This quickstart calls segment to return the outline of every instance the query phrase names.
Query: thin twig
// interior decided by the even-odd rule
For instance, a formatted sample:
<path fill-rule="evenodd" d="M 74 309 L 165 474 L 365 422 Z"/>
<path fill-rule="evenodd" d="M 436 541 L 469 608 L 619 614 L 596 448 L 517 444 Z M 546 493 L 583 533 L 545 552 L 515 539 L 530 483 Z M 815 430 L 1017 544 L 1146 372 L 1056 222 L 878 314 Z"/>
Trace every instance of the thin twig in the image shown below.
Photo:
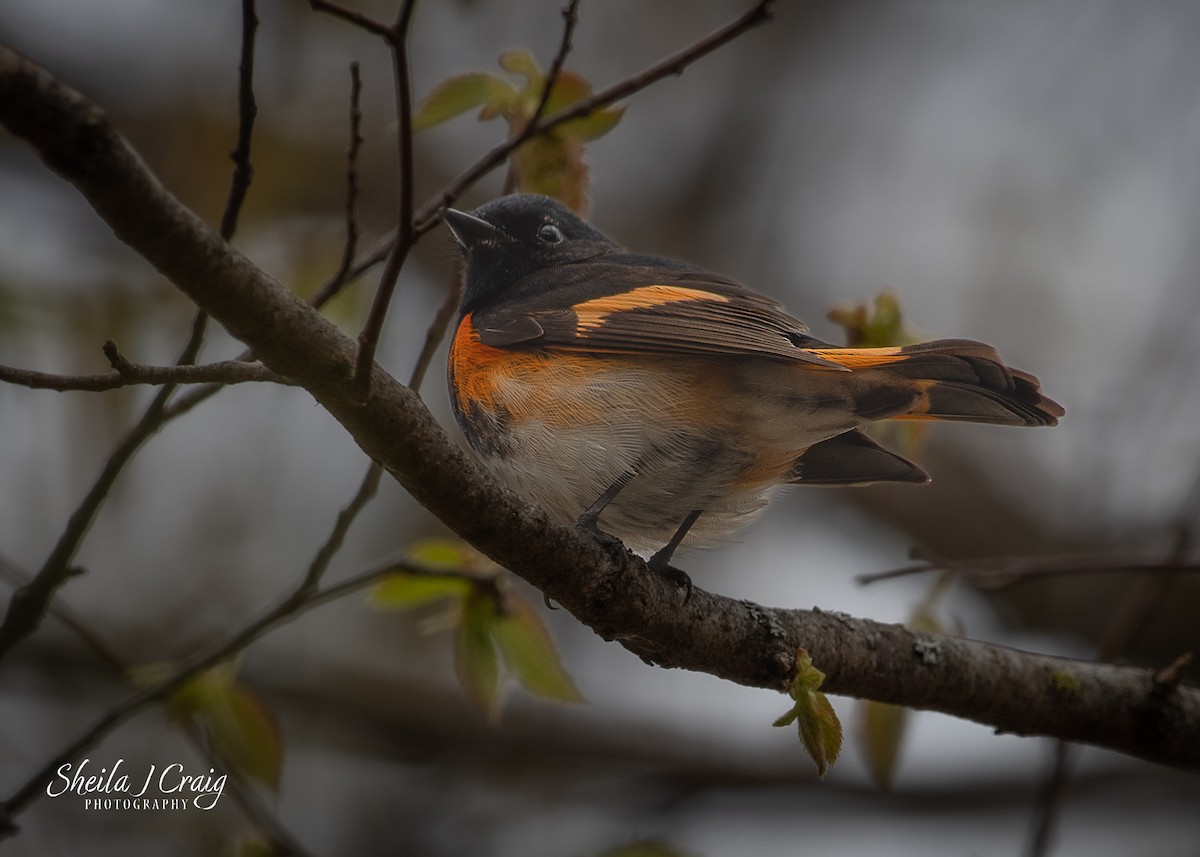
<path fill-rule="evenodd" d="M 408 51 L 408 41 L 415 0 L 404 0 L 393 25 L 385 38 L 392 53 L 398 132 L 399 181 L 397 211 L 397 235 L 374 296 L 365 325 L 358 338 L 358 350 L 353 383 L 358 398 L 365 400 L 369 387 L 374 360 L 387 312 L 396 288 L 401 270 L 414 243 L 413 216 L 414 180 L 411 75 Z"/>
<path fill-rule="evenodd" d="M 239 215 L 253 177 L 253 168 L 250 158 L 250 151 L 254 124 L 257 114 L 257 107 L 253 89 L 253 77 L 256 34 L 259 22 L 256 14 L 255 0 L 242 0 L 242 37 L 239 70 L 238 98 L 239 106 L 239 125 L 236 145 L 230 154 L 235 166 L 225 207 L 220 224 L 220 235 L 229 241 L 236 232 Z"/>
<path fill-rule="evenodd" d="M 362 13 L 344 7 L 329 0 L 309 0 L 310 7 L 314 10 L 332 15 L 366 31 L 387 39 L 391 33 L 392 27 L 387 24 L 372 18 Z"/>
<path fill-rule="evenodd" d="M 111 646 L 97 634 L 93 632 L 77 614 L 65 605 L 60 602 L 51 605 L 48 612 L 86 642 L 92 650 L 118 674 L 124 675 L 127 668 L 126 660 Z M 0 556 L 0 577 L 15 588 L 27 584 L 31 578 L 29 574 L 4 558 Z"/>
<path fill-rule="evenodd" d="M 581 0 L 570 0 L 569 4 L 562 9 L 564 28 L 560 43 L 548 70 L 537 105 L 525 124 L 525 128 L 535 125 L 543 116 L 555 87 L 563 71 L 567 56 L 572 48 L 573 34 L 578 22 L 578 7 Z M 511 193 L 515 188 L 516 174 L 511 160 L 504 184 L 504 193 Z"/>
<path fill-rule="evenodd" d="M 126 363 L 121 371 L 106 373 L 79 375 L 62 375 L 0 365 L 0 381 L 35 389 L 63 391 L 102 392 L 135 385 L 149 385 L 153 386 L 216 383 L 224 385 L 252 382 L 268 382 L 286 385 L 295 385 L 292 381 L 258 364 L 232 360 L 198 365 L 170 366 L 154 366 Z"/>
<path fill-rule="evenodd" d="M 573 46 L 573 35 L 578 22 L 578 8 L 581 0 L 570 0 L 569 4 L 563 8 L 564 27 L 559 47 L 550 65 L 538 103 L 530 117 L 528 124 L 535 125 L 543 116 L 551 97 L 553 90 L 563 71 L 566 59 Z"/>
<path fill-rule="evenodd" d="M 316 590 L 330 562 L 344 542 L 345 536 L 356 517 L 377 492 L 384 469 L 378 464 L 372 461 L 355 495 L 350 502 L 338 515 L 333 529 L 312 560 L 305 577 L 294 598 L 306 598 Z"/>
<path fill-rule="evenodd" d="M 439 345 L 444 338 L 449 325 L 454 316 L 461 298 L 463 287 L 462 277 L 456 276 L 441 305 L 426 330 L 424 342 L 411 375 L 408 386 L 415 391 L 419 390 L 429 366 Z"/>
<path fill-rule="evenodd" d="M 1038 791 L 1033 828 L 1028 851 L 1028 857 L 1045 857 L 1049 854 L 1054 841 L 1054 835 L 1057 821 L 1065 802 L 1066 790 L 1070 782 L 1070 776 L 1074 753 L 1074 747 L 1065 741 L 1055 741 L 1054 756 L 1050 770 Z"/>
<path fill-rule="evenodd" d="M 859 575 L 855 579 L 862 585 L 945 569 L 983 589 L 1000 589 L 1050 577 L 1105 574 L 1139 575 L 1190 574 L 1200 573 L 1200 564 L 1184 562 L 1175 565 L 1165 561 L 1142 561 L 1137 557 L 1125 555 L 1082 554 L 1076 555 L 1037 557 L 1019 557 L 992 559 L 952 560 L 931 557 L 915 564 L 885 571 Z"/>
<path fill-rule="evenodd" d="M 357 221 L 358 177 L 358 155 L 364 140 L 361 133 L 362 112 L 360 103 L 362 88 L 359 63 L 355 61 L 350 64 L 351 88 L 349 117 L 350 123 L 350 138 L 346 158 L 346 181 L 347 189 L 344 209 L 346 234 L 340 265 L 331 279 L 335 282 L 344 282 L 354 262 L 354 257 L 357 251 L 359 232 Z"/>
<path fill-rule="evenodd" d="M 0 660 L 16 644 L 38 628 L 55 593 L 72 574 L 72 561 L 85 535 L 123 468 L 144 443 L 161 428 L 166 401 L 177 386 L 172 383 L 161 387 L 142 416 L 111 453 L 97 478 L 69 519 L 48 557 L 30 582 L 18 589 L 11 597 L 4 620 L 0 627 Z M 184 353 L 185 357 L 192 351 L 197 339 L 194 335 Z"/>

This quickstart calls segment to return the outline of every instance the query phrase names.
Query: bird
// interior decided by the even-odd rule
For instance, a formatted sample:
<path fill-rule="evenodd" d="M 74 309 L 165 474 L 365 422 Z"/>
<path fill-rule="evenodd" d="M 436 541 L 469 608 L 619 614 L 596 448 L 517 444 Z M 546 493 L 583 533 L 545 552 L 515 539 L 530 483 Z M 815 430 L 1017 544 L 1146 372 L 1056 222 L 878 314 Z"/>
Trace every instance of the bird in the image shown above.
<path fill-rule="evenodd" d="M 632 550 L 691 594 L 691 580 L 671 563 L 677 548 L 710 546 L 726 540 L 759 515 L 780 486 L 830 486 L 928 482 L 921 467 L 877 442 L 863 430 L 873 421 L 893 419 L 941 420 L 1017 426 L 1055 426 L 1065 409 L 1044 394 L 1036 376 L 1007 366 L 992 346 L 965 339 L 944 339 L 893 347 L 847 348 L 820 341 L 778 302 L 720 274 L 678 260 L 626 250 L 551 197 L 510 193 L 468 212 L 447 208 L 443 216 L 462 255 L 462 298 L 448 356 L 449 393 L 454 416 L 471 448 L 494 474 L 561 524 L 576 526 L 603 543 Z"/>

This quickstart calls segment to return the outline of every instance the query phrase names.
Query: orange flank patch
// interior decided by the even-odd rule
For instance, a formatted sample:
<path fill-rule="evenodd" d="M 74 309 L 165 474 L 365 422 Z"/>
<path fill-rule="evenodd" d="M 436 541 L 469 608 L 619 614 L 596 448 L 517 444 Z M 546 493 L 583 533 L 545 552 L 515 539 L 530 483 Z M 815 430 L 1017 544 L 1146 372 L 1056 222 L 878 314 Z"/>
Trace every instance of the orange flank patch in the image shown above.
<path fill-rule="evenodd" d="M 618 358 L 604 358 L 556 352 L 552 357 L 540 349 L 512 349 L 496 348 L 482 343 L 469 313 L 459 325 L 451 344 L 449 360 L 451 381 L 456 407 L 463 411 L 473 403 L 488 412 L 502 410 L 517 422 L 532 419 L 550 426 L 570 428 L 587 421 L 602 421 L 612 406 L 612 400 L 599 397 L 590 388 L 601 374 L 619 370 L 626 364 Z M 639 396 L 639 384 L 616 385 L 618 395 Z"/>
<path fill-rule="evenodd" d="M 478 332 L 474 327 L 471 315 L 467 314 L 462 320 L 451 343 L 449 359 L 452 386 L 459 402 L 473 401 L 490 405 L 494 399 L 496 374 L 510 370 L 517 361 L 536 362 L 537 358 L 533 353 L 495 348 L 482 343 Z"/>
<path fill-rule="evenodd" d="M 906 356 L 900 347 L 881 347 L 879 348 L 851 348 L 805 349 L 805 350 L 820 357 L 837 363 L 851 370 L 869 368 L 905 360 Z"/>
<path fill-rule="evenodd" d="M 710 301 L 728 303 L 730 298 L 702 290 L 678 286 L 658 285 L 647 285 L 621 293 L 597 298 L 577 304 L 574 308 L 577 318 L 577 332 L 582 334 L 603 324 L 609 316 L 624 311 L 648 308 L 674 302 L 693 301 Z"/>

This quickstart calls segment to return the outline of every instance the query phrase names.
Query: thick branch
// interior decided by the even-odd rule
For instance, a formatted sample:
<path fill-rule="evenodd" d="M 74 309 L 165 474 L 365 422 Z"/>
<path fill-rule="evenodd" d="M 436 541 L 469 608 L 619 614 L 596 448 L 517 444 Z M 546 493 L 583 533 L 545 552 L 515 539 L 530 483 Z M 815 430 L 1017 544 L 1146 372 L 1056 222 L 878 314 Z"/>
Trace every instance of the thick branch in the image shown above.
<path fill-rule="evenodd" d="M 496 482 L 450 441 L 415 394 L 378 369 L 371 373 L 371 393 L 365 405 L 350 391 L 355 346 L 328 321 L 246 259 L 164 189 L 94 105 L 15 52 L 0 47 L 0 122 L 31 143 L 54 170 L 76 185 L 114 232 L 252 349 L 265 365 L 304 386 L 352 435 L 361 447 L 454 531 L 538 587 L 606 638 L 659 665 L 699 670 L 750 686 L 780 689 L 789 683 L 797 648 L 803 646 L 827 676 L 827 691 L 945 712 L 986 723 L 1002 731 L 1053 736 L 1102 745 L 1153 760 L 1200 769 L 1200 691 L 1169 682 L 1157 682 L 1149 671 L 1043 656 L 967 640 L 914 633 L 904 628 L 820 612 L 779 610 L 697 591 L 685 605 L 674 587 L 628 555 L 612 555 L 584 535 L 557 525 Z"/>

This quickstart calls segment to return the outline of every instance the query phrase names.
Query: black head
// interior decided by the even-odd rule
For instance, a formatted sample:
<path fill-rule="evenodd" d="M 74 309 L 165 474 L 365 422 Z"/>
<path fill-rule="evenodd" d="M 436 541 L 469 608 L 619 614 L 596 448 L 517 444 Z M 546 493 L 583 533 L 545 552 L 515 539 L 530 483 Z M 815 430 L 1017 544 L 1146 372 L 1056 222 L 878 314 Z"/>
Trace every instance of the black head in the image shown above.
<path fill-rule="evenodd" d="M 447 209 L 445 218 L 464 255 L 466 266 L 466 281 L 463 306 L 470 306 L 482 298 L 509 293 L 530 275 L 557 266 L 581 261 L 618 250 L 619 246 L 591 227 L 557 201 L 539 195 L 509 195 L 492 200 L 469 214 L 452 209 Z"/>

